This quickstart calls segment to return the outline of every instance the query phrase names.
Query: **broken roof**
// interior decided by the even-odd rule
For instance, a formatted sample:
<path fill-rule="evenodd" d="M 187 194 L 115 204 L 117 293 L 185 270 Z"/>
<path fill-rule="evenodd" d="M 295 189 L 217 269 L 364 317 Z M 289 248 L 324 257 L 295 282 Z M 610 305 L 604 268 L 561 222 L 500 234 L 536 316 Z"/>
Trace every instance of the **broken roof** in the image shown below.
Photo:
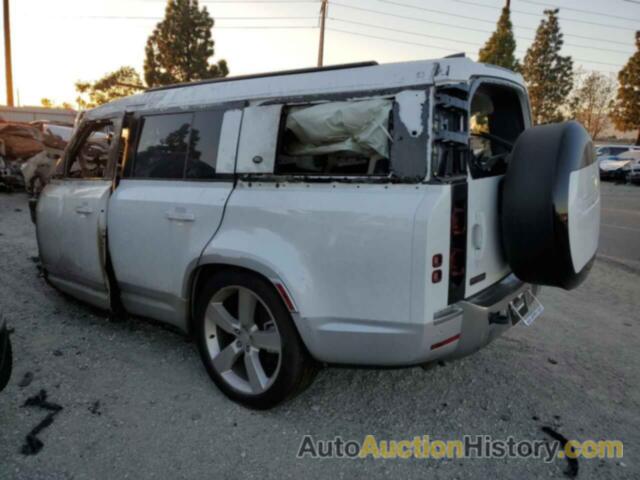
<path fill-rule="evenodd" d="M 444 58 L 446 59 L 427 60 L 376 65 L 363 65 L 295 73 L 286 73 L 235 79 L 231 77 L 222 82 L 206 82 L 149 91 L 114 101 L 96 108 L 87 112 L 86 118 L 95 119 L 104 118 L 128 111 L 140 111 L 167 108 L 186 108 L 194 106 L 248 100 L 258 101 L 272 98 L 324 94 L 358 92 L 365 90 L 373 90 L 445 83 L 467 82 L 477 76 L 493 77 L 523 85 L 522 76 L 501 67 L 473 62 L 467 58 Z"/>

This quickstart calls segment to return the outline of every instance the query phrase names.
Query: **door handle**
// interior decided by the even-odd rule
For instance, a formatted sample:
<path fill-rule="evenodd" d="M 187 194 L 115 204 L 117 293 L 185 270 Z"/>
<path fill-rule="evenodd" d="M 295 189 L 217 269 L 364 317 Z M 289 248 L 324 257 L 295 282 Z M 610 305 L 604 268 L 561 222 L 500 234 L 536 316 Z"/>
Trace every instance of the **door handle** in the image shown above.
<path fill-rule="evenodd" d="M 485 217 L 483 212 L 477 212 L 474 224 L 471 231 L 472 244 L 475 250 L 475 255 L 478 260 L 482 258 L 484 253 L 486 242 L 486 226 Z"/>
<path fill-rule="evenodd" d="M 82 215 L 88 215 L 92 213 L 93 213 L 93 209 L 88 205 L 87 204 L 83 204 L 83 205 L 76 207 L 75 210 L 76 213 Z"/>
<path fill-rule="evenodd" d="M 189 212 L 184 209 L 180 208 L 169 210 L 165 212 L 165 215 L 168 220 L 173 221 L 187 222 L 191 222 L 195 221 L 195 216 L 193 213 Z"/>

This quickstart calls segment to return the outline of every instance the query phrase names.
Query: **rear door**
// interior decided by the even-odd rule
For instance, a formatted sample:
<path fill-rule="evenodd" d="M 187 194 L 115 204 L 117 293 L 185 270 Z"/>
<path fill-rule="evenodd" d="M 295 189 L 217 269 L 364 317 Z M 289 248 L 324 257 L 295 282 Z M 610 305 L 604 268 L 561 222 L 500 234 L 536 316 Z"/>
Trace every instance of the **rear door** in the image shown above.
<path fill-rule="evenodd" d="M 108 202 L 112 186 L 112 173 L 117 154 L 116 135 L 119 131 L 121 122 L 118 118 L 83 123 L 65 158 L 64 172 L 61 178 L 54 179 L 43 191 L 38 201 L 36 221 L 38 241 L 41 259 L 48 276 L 49 281 L 62 290 L 89 303 L 102 308 L 110 308 L 108 279 L 105 272 L 106 257 L 106 225 Z"/>
<path fill-rule="evenodd" d="M 196 264 L 205 246 L 216 232 L 221 221 L 227 199 L 232 191 L 237 142 L 242 113 L 239 109 L 212 109 L 196 111 L 139 115 L 132 119 L 130 147 L 126 157 L 123 176 L 109 202 L 109 249 L 123 304 L 130 312 L 183 326 L 188 306 L 188 287 L 187 274 Z"/>
<path fill-rule="evenodd" d="M 501 235 L 500 191 L 502 179 L 506 171 L 511 146 L 528 123 L 523 113 L 524 105 L 521 94 L 513 87 L 507 84 L 486 82 L 471 90 L 471 95 L 469 128 L 471 149 L 469 161 L 468 190 L 466 268 L 465 298 L 482 290 L 497 282 L 510 273 L 510 268 L 503 254 Z"/>

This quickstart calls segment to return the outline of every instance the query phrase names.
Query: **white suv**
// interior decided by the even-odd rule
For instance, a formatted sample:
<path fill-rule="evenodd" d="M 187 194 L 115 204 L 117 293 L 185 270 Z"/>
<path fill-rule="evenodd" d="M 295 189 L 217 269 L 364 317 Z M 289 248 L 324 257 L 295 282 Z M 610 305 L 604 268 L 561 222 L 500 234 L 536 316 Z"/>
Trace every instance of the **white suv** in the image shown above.
<path fill-rule="evenodd" d="M 232 78 L 155 89 L 87 111 L 67 151 L 61 170 L 39 197 L 36 214 L 38 244 L 47 280 L 57 288 L 94 305 L 158 319 L 195 335 L 204 364 L 213 381 L 231 398 L 253 408 L 267 408 L 303 389 L 320 363 L 390 366 L 414 365 L 463 356 L 481 348 L 520 320 L 529 323 L 541 312 L 532 284 L 574 288 L 587 274 L 597 248 L 599 224 L 598 168 L 590 138 L 576 122 L 531 128 L 528 98 L 521 76 L 506 70 L 460 58 L 381 65 L 371 63 Z"/>

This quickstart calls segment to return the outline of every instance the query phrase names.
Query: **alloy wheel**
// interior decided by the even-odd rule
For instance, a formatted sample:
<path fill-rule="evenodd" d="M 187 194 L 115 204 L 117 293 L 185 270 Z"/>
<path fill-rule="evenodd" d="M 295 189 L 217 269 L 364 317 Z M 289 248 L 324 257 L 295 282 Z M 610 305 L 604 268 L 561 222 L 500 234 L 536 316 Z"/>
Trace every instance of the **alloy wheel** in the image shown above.
<path fill-rule="evenodd" d="M 215 293 L 208 304 L 205 314 L 204 330 L 208 352 L 214 369 L 226 383 L 242 393 L 257 395 L 268 390 L 277 377 L 280 369 L 282 353 L 282 341 L 273 314 L 259 296 L 250 289 L 240 286 L 228 286 Z"/>

